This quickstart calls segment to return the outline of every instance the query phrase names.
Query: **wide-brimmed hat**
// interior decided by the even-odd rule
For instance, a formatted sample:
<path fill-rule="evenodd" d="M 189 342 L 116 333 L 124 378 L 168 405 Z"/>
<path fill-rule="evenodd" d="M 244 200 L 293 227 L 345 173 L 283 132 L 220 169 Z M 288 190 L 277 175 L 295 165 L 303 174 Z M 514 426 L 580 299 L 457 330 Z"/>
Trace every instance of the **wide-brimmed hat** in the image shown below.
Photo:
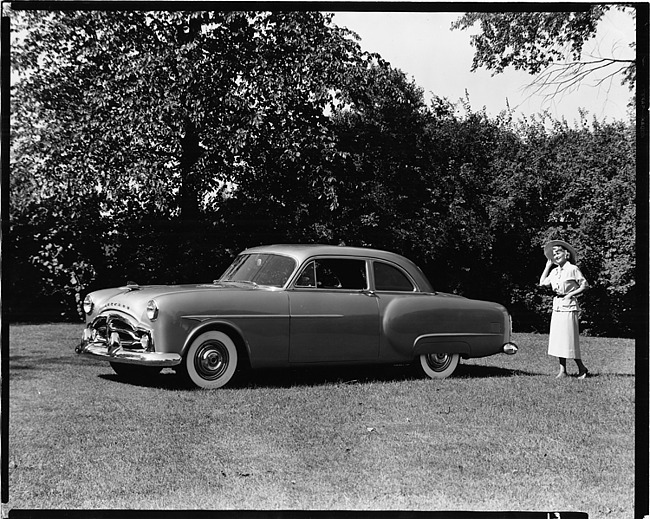
<path fill-rule="evenodd" d="M 571 256 L 571 262 L 573 263 L 577 262 L 577 253 L 574 247 L 568 243 L 564 241 L 560 240 L 552 240 L 544 245 L 544 253 L 547 258 L 552 261 L 553 259 L 553 247 L 559 246 L 565 249 L 570 252 Z"/>

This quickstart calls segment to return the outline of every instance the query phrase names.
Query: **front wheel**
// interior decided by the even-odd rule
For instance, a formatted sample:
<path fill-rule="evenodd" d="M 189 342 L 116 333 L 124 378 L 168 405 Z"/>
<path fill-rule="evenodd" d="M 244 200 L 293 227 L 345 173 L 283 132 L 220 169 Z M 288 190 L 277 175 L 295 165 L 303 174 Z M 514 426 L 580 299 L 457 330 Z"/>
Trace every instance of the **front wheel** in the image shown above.
<path fill-rule="evenodd" d="M 449 377 L 455 370 L 459 363 L 460 355 L 457 353 L 450 354 L 442 353 L 432 353 L 430 354 L 424 354 L 420 355 L 420 363 L 422 371 L 429 377 L 433 379 L 443 379 Z"/>
<path fill-rule="evenodd" d="M 182 372 L 191 383 L 201 388 L 208 389 L 214 389 L 222 387 L 230 381 L 236 371 L 238 360 L 238 354 L 235 344 L 227 334 L 217 331 L 209 331 L 200 335 L 193 341 L 188 349 L 184 359 Z"/>

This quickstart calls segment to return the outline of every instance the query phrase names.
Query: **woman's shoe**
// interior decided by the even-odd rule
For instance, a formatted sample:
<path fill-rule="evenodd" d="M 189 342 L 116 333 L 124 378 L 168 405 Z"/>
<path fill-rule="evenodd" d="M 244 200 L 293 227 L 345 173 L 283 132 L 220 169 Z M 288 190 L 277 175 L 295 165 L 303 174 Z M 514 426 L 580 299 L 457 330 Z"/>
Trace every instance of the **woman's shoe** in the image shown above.
<path fill-rule="evenodd" d="M 562 378 L 567 377 L 567 373 L 564 371 L 560 371 L 556 376 L 555 378 Z"/>
<path fill-rule="evenodd" d="M 579 374 L 577 378 L 580 379 L 586 379 L 588 376 L 589 370 L 585 368 L 584 372 Z"/>

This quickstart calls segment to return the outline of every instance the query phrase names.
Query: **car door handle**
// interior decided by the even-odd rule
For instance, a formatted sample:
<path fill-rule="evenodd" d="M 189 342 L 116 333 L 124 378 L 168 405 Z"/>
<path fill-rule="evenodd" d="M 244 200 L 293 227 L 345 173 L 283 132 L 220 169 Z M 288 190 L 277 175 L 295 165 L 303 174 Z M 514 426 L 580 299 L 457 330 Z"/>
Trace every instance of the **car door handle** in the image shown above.
<path fill-rule="evenodd" d="M 362 290 L 361 293 L 369 297 L 376 297 L 376 293 L 374 291 L 370 290 Z"/>

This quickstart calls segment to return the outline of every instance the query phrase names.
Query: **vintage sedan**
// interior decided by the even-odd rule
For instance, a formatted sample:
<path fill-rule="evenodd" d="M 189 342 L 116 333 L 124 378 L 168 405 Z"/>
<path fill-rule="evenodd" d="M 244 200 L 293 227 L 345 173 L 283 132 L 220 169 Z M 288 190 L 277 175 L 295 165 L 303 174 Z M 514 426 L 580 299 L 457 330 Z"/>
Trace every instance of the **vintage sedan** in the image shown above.
<path fill-rule="evenodd" d="M 321 365 L 394 364 L 414 363 L 426 376 L 436 379 L 446 378 L 454 372 L 461 358 L 483 357 L 499 353 L 514 354 L 518 348 L 511 340 L 511 316 L 502 305 L 435 291 L 419 268 L 408 259 L 393 253 L 365 248 L 319 245 L 273 245 L 251 248 L 240 253 L 219 280 L 210 283 L 190 285 L 142 285 L 134 284 L 91 292 L 84 300 L 86 324 L 77 352 L 107 360 L 119 376 L 136 377 L 154 374 L 166 367 L 172 368 L 193 385 L 203 388 L 219 388 L 228 383 L 237 370 Z"/>

